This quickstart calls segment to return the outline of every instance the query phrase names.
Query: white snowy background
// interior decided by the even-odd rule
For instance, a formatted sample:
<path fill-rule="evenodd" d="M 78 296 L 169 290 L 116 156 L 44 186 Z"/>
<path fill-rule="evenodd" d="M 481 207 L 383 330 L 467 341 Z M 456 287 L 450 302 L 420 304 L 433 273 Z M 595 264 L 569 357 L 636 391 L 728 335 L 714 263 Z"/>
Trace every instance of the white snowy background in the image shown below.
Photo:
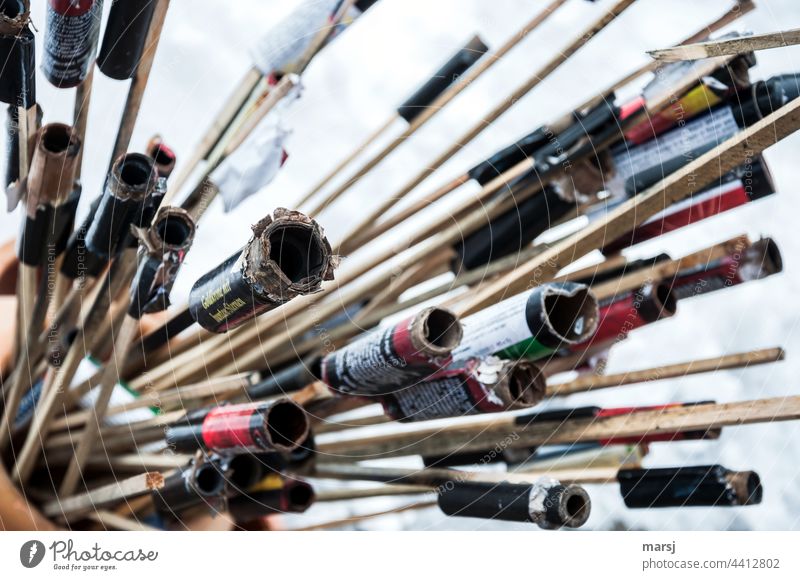
<path fill-rule="evenodd" d="M 278 206 L 289 207 L 338 161 L 386 118 L 409 93 L 476 31 L 494 49 L 548 3 L 543 0 L 383 0 L 314 60 L 304 77 L 305 92 L 288 119 L 294 132 L 289 142 L 290 159 L 274 183 L 227 215 L 218 200 L 205 217 L 174 292 L 178 303 L 195 279 L 245 243 L 249 224 Z M 780 345 L 788 350 L 786 362 L 735 372 L 721 372 L 573 397 L 562 404 L 617 406 L 712 399 L 723 402 L 800 393 L 798 374 L 800 291 L 800 202 L 796 185 L 800 176 L 800 133 L 771 148 L 766 154 L 779 194 L 642 246 L 635 255 L 647 256 L 664 250 L 676 257 L 742 233 L 773 236 L 783 252 L 785 272 L 772 278 L 681 303 L 676 317 L 636 332 L 613 350 L 608 373 Z M 187 156 L 250 64 L 249 45 L 297 4 L 288 0 L 173 0 L 131 147 L 140 151 L 150 136 L 159 132 L 180 156 Z M 508 143 L 576 106 L 646 60 L 645 50 L 673 45 L 728 9 L 732 0 L 641 0 L 416 190 L 422 196 Z M 588 529 L 800 529 L 800 423 L 788 422 L 725 429 L 719 441 L 653 445 L 647 466 L 720 463 L 732 469 L 755 469 L 766 486 L 763 504 L 748 508 L 625 510 L 616 485 L 589 486 L 594 506 Z M 389 195 L 541 66 L 613 2 L 604 0 L 594 4 L 572 0 L 464 93 L 320 219 L 333 237 L 349 225 L 355 213 Z M 83 212 L 100 190 L 128 86 L 96 74 L 85 154 Z M 527 529 L 531 527 L 444 517 L 435 508 L 359 523 L 365 529 Z M 762 32 L 800 27 L 800 4 L 795 0 L 757 0 L 758 10 L 737 22 L 736 28 Z M 48 122 L 70 122 L 74 91 L 54 89 L 39 75 L 38 94 Z M 800 48 L 760 52 L 752 79 L 800 70 Z M 355 509 L 341 505 L 315 506 L 298 524 L 387 508 L 404 502 L 400 500 L 365 500 Z M 19 211 L 0 217 L 3 240 L 16 235 Z M 41 34 L 44 29 L 44 1 L 35 1 L 31 18 Z M 393 134 L 403 130 L 399 121 Z"/>

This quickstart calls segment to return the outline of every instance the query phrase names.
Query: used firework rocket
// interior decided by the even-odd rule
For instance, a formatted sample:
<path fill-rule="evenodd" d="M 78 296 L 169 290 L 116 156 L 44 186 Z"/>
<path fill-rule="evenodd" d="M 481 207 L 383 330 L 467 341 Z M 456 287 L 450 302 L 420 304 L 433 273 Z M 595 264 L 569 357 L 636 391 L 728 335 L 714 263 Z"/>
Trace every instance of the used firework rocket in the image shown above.
<path fill-rule="evenodd" d="M 765 238 L 754 243 L 741 251 L 737 251 L 707 264 L 702 264 L 687 271 L 681 271 L 672 284 L 672 292 L 676 300 L 680 300 L 704 294 L 751 281 L 762 279 L 782 271 L 783 267 L 781 254 L 776 242 L 770 238 Z"/>
<path fill-rule="evenodd" d="M 577 485 L 563 485 L 554 479 L 543 478 L 532 484 L 500 483 L 457 481 L 457 472 L 451 485 L 444 485 L 438 496 L 438 505 L 445 514 L 452 516 L 469 517 L 518 522 L 532 522 L 545 529 L 553 529 L 561 527 L 579 528 L 588 520 L 591 509 L 591 501 L 585 490 Z"/>
<path fill-rule="evenodd" d="M 103 8 L 103 0 L 48 0 L 42 68 L 45 76 L 50 83 L 59 88 L 75 87 L 85 79 L 93 62 L 93 56 L 98 40 Z M 115 6 L 121 2 L 114 2 Z"/>
<path fill-rule="evenodd" d="M 18 256 L 23 263 L 32 266 L 43 266 L 49 255 L 58 256 L 64 250 L 73 225 L 80 193 L 74 181 L 81 144 L 72 127 L 61 124 L 48 124 L 41 129 L 35 147 L 27 183 L 26 213 L 18 243 Z"/>
<path fill-rule="evenodd" d="M 617 478 L 620 484 L 620 491 L 626 506 L 630 508 L 649 508 L 703 506 L 744 506 L 762 503 L 763 490 L 758 474 L 753 471 L 731 471 L 719 465 L 653 469 L 624 469 L 619 471 Z"/>
<path fill-rule="evenodd" d="M 268 216 L 252 227 L 253 236 L 245 248 L 199 279 L 190 292 L 189 311 L 192 320 L 211 332 L 222 333 L 238 326 L 250 319 L 289 301 L 295 297 L 319 291 L 323 281 L 332 280 L 334 269 L 338 263 L 322 230 L 316 222 L 299 212 L 277 208 L 272 217 Z"/>
<path fill-rule="evenodd" d="M 107 178 L 104 190 L 91 223 L 86 233 L 85 244 L 88 251 L 97 256 L 107 260 L 116 255 L 122 248 L 132 224 L 141 225 L 144 212 L 144 201 L 155 191 L 157 180 L 153 160 L 146 155 L 135 153 L 122 156 L 114 164 Z"/>
<path fill-rule="evenodd" d="M 463 368 L 445 370 L 433 379 L 395 392 L 385 397 L 382 402 L 386 414 L 393 419 L 408 422 L 505 411 L 526 408 L 538 404 L 544 397 L 546 388 L 545 377 L 534 364 L 524 361 L 506 361 L 491 356 L 485 359 L 468 361 Z"/>
<path fill-rule="evenodd" d="M 291 451 L 299 447 L 308 436 L 309 428 L 309 421 L 303 409 L 289 399 L 275 401 L 277 402 L 220 406 L 208 411 L 200 424 L 187 421 L 175 424 L 167 429 L 166 438 L 168 445 L 179 452 L 191 452 L 202 449 L 218 452 L 233 452 L 238 453 L 272 451 Z"/>
<path fill-rule="evenodd" d="M 465 360 L 493 355 L 514 360 L 521 358 L 535 361 L 564 347 L 581 343 L 591 337 L 597 328 L 598 320 L 598 307 L 596 298 L 585 285 L 566 282 L 541 285 L 530 292 L 518 295 L 494 305 L 464 319 L 464 336 L 459 347 L 453 353 L 454 360 Z"/>
<path fill-rule="evenodd" d="M 131 289 L 131 302 L 129 314 L 138 319 L 144 314 L 166 310 L 170 305 L 169 294 L 185 257 L 192 244 L 195 232 L 195 222 L 187 212 L 180 208 L 169 207 L 161 210 L 150 228 L 136 228 L 135 234 L 139 241 L 139 265 Z"/>
<path fill-rule="evenodd" d="M 384 330 L 377 330 L 324 357 L 321 363 L 320 379 L 338 393 L 350 395 L 383 395 L 396 392 L 434 377 L 452 362 L 451 354 L 458 345 L 462 337 L 461 325 L 455 315 L 444 309 L 431 307 L 423 310 L 416 315 Z"/>

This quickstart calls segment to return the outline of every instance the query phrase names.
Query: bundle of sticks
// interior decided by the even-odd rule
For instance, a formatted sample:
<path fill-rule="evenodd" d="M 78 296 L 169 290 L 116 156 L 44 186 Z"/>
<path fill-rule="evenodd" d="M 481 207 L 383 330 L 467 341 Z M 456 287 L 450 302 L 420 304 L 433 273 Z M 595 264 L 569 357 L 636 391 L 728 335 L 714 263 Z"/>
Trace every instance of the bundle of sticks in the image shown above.
<path fill-rule="evenodd" d="M 751 80 L 756 51 L 792 43 L 799 35 L 785 35 L 781 45 L 735 32 L 713 39 L 755 5 L 742 0 L 667 53 L 608 87 L 423 196 L 422 187 L 446 162 L 558 69 L 587 44 L 603 43 L 603 30 L 625 20 L 634 0 L 575 4 L 593 13 L 592 22 L 424 168 L 399 191 L 380 191 L 380 202 L 330 242 L 323 228 L 327 211 L 401 146 L 413 146 L 415 132 L 570 0 L 553 0 L 494 52 L 476 36 L 449 58 L 368 139 L 339 161 L 291 210 L 280 207 L 255 222 L 246 245 L 195 281 L 187 300 L 171 304 L 170 292 L 204 215 L 218 196 L 227 211 L 269 184 L 286 160 L 284 110 L 300 97 L 303 73 L 319 53 L 377 2 L 307 0 L 255 45 L 254 64 L 185 162 L 156 135 L 141 153 L 128 149 L 169 5 L 169 0 L 113 2 L 100 41 L 102 2 L 48 2 L 42 70 L 50 84 L 76 90 L 72 124 L 47 123 L 35 95 L 33 38 L 27 0 L 0 3 L 3 59 L 2 98 L 9 106 L 6 187 L 10 209 L 20 204 L 15 342 L 2 382 L 0 495 L 25 506 L 0 520 L 4 527 L 144 529 L 230 527 L 268 529 L 280 513 L 304 513 L 313 503 L 408 495 L 415 501 L 396 509 L 299 527 L 306 529 L 343 527 L 367 517 L 436 506 L 447 516 L 534 523 L 545 529 L 582 527 L 592 512 L 587 486 L 616 483 L 627 508 L 758 505 L 763 495 L 759 474 L 741 465 L 643 466 L 649 445 L 719 438 L 724 427 L 800 418 L 800 395 L 725 403 L 704 400 L 619 408 L 568 405 L 558 399 L 575 394 L 783 361 L 781 347 L 753 350 L 612 374 L 603 372 L 611 349 L 646 325 L 668 326 L 682 301 L 775 275 L 784 268 L 776 241 L 740 235 L 682 256 L 625 257 L 633 246 L 767 197 L 777 191 L 761 152 L 800 128 L 800 72 Z M 82 222 L 76 222 L 94 64 L 109 78 L 132 81 L 104 185 Z M 400 123 L 404 131 L 375 153 L 373 143 Z M 643 86 L 636 99 L 622 101 L 616 93 L 629 86 Z M 400 468 L 397 457 L 416 457 L 424 468 Z M 456 210 L 436 205 L 460 192 Z M 402 245 L 387 240 L 399 231 Z"/>

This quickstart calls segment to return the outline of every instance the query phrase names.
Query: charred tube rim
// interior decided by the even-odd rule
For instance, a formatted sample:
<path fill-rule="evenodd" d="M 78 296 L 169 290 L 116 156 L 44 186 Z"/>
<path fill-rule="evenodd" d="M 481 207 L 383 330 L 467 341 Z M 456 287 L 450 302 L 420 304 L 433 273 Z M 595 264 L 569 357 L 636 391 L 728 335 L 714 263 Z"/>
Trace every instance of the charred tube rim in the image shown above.
<path fill-rule="evenodd" d="M 642 298 L 639 310 L 639 316 L 645 321 L 650 323 L 673 316 L 677 309 L 677 301 L 674 295 L 670 284 L 662 283 L 650 284 L 642 288 L 639 292 Z"/>
<path fill-rule="evenodd" d="M 552 487 L 548 490 L 545 502 L 545 522 L 551 526 L 558 527 L 579 528 L 587 522 L 591 512 L 591 500 L 584 488 L 576 485 L 565 486 L 560 484 Z"/>
<path fill-rule="evenodd" d="M 563 345 L 577 344 L 589 339 L 595 332 L 598 325 L 599 311 L 597 299 L 586 285 L 571 283 L 561 283 L 544 285 L 540 291 L 533 294 L 526 307 L 526 313 L 529 323 L 535 321 L 539 322 L 539 328 L 531 328 L 533 337 L 539 342 L 551 348 L 557 348 Z"/>
<path fill-rule="evenodd" d="M 265 432 L 267 439 L 267 446 L 278 451 L 290 452 L 296 449 L 307 439 L 310 428 L 308 417 L 303 408 L 293 401 L 287 399 L 273 403 L 262 411 L 266 427 Z"/>
<path fill-rule="evenodd" d="M 318 291 L 323 280 L 333 280 L 333 271 L 338 263 L 332 253 L 331 247 L 321 228 L 316 222 L 300 212 L 279 208 L 273 212 L 274 218 L 267 217 L 253 227 L 254 237 L 243 252 L 243 274 L 246 279 L 274 302 L 283 302 L 296 296 Z"/>
<path fill-rule="evenodd" d="M 738 503 L 743 506 L 760 504 L 763 498 L 763 489 L 759 475 L 753 471 L 742 471 L 740 472 L 730 472 L 726 474 L 726 478 L 731 486 L 736 496 Z"/>
<path fill-rule="evenodd" d="M 463 327 L 455 314 L 448 310 L 436 307 L 430 307 L 423 310 L 416 315 L 409 326 L 409 331 L 412 343 L 419 353 L 432 357 L 447 357 L 460 343 L 463 336 Z"/>
<path fill-rule="evenodd" d="M 28 186 L 28 210 L 29 214 L 35 211 L 38 206 L 43 204 L 58 205 L 63 204 L 75 189 L 75 174 L 77 167 L 77 161 L 81 146 L 81 142 L 73 127 L 60 123 L 50 123 L 41 128 L 32 160 Z"/>
<path fill-rule="evenodd" d="M 7 35 L 18 34 L 24 27 L 28 23 L 30 14 L 30 4 L 29 0 L 3 0 L 0 4 L 0 34 Z"/>
<path fill-rule="evenodd" d="M 156 176 L 153 159 L 146 155 L 138 153 L 128 153 L 117 159 L 108 178 L 109 189 L 116 198 L 123 200 L 143 201 L 148 194 L 155 188 Z"/>
<path fill-rule="evenodd" d="M 286 480 L 282 491 L 283 503 L 287 512 L 294 513 L 304 513 L 314 502 L 316 498 L 314 489 L 311 485 L 304 481 L 300 480 L 291 480 Z"/>
<path fill-rule="evenodd" d="M 157 243 L 156 250 L 162 249 L 176 251 L 187 250 L 192 244 L 196 229 L 195 221 L 187 211 L 178 207 L 165 207 L 160 210 L 150 229 L 152 240 Z"/>
<path fill-rule="evenodd" d="M 225 478 L 223 474 L 214 464 L 204 463 L 196 468 L 193 472 L 190 467 L 187 481 L 190 486 L 196 493 L 202 497 L 212 497 L 221 494 L 225 486 Z"/>
<path fill-rule="evenodd" d="M 159 176 L 167 178 L 170 176 L 176 164 L 177 157 L 174 151 L 164 143 L 160 136 L 155 136 L 149 141 L 147 149 L 147 154 L 154 160 L 155 166 L 158 172 Z"/>
<path fill-rule="evenodd" d="M 507 368 L 503 370 L 503 376 L 494 388 L 494 392 L 509 410 L 527 408 L 534 406 L 543 400 L 546 393 L 546 377 L 538 366 L 523 360 L 510 362 Z"/>
<path fill-rule="evenodd" d="M 745 250 L 745 259 L 759 268 L 759 277 L 765 277 L 782 272 L 783 268 L 782 254 L 776 242 L 771 238 L 765 238 L 757 241 Z"/>
<path fill-rule="evenodd" d="M 251 488 L 255 485 L 263 478 L 264 472 L 264 468 L 262 462 L 257 455 L 247 453 L 232 456 L 223 463 L 223 469 L 226 475 L 226 482 L 233 493 L 241 493 Z"/>

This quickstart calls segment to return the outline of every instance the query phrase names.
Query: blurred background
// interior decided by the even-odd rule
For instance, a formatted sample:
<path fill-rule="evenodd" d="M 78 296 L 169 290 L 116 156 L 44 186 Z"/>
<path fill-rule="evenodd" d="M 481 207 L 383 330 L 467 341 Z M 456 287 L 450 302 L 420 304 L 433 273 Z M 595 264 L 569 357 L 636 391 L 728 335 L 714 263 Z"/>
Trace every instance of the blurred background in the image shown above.
<path fill-rule="evenodd" d="M 172 296 L 178 304 L 198 277 L 242 246 L 249 236 L 249 225 L 279 206 L 289 207 L 392 113 L 395 107 L 476 32 L 494 50 L 548 3 L 544 0 L 382 0 L 314 60 L 303 78 L 304 92 L 285 120 L 292 131 L 286 164 L 274 182 L 227 215 L 217 199 L 203 221 Z M 627 406 L 710 399 L 725 402 L 800 393 L 798 370 L 800 303 L 800 202 L 796 185 L 800 180 L 800 133 L 767 150 L 766 157 L 779 193 L 637 247 L 632 257 L 651 256 L 661 251 L 680 256 L 740 234 L 769 235 L 779 243 L 784 259 L 783 274 L 681 303 L 677 316 L 636 331 L 611 351 L 608 373 L 780 345 L 788 351 L 786 362 L 740 371 L 716 373 L 573 396 L 559 405 Z M 180 166 L 251 63 L 249 46 L 297 4 L 294 0 L 240 0 L 229 2 L 173 0 L 132 142 L 133 149 L 142 151 L 149 137 L 158 132 L 177 153 Z M 567 112 L 647 60 L 646 50 L 673 45 L 729 9 L 732 0 L 640 0 L 630 9 L 417 189 L 415 196 L 424 195 L 534 128 Z M 626 510 L 616 486 L 587 486 L 594 504 L 589 529 L 800 529 L 800 423 L 790 422 L 725 429 L 720 440 L 653 445 L 646 466 L 719 463 L 733 469 L 753 469 L 759 472 L 765 487 L 764 503 L 747 508 Z M 321 224 L 335 237 L 351 223 L 356 208 L 369 207 L 398 189 L 408 178 L 528 77 L 613 2 L 605 0 L 592 4 L 575 0 L 568 3 L 396 152 L 320 217 Z M 95 75 L 85 152 L 84 187 L 80 216 L 100 191 L 128 85 Z M 445 517 L 435 507 L 358 523 L 366 529 L 532 529 L 528 526 Z M 736 22 L 734 29 L 766 32 L 800 27 L 800 4 L 795 0 L 756 0 L 757 10 Z M 52 88 L 40 74 L 37 88 L 45 123 L 71 120 L 74 91 Z M 800 47 L 760 52 L 752 80 L 800 70 Z M 297 524 L 392 508 L 404 500 L 372 499 L 358 502 L 357 508 L 334 504 L 313 507 Z M 2 241 L 16 235 L 19 209 L 0 218 Z M 44 1 L 33 2 L 32 22 L 39 31 L 44 31 Z M 635 96 L 641 84 L 622 91 L 621 98 Z"/>

